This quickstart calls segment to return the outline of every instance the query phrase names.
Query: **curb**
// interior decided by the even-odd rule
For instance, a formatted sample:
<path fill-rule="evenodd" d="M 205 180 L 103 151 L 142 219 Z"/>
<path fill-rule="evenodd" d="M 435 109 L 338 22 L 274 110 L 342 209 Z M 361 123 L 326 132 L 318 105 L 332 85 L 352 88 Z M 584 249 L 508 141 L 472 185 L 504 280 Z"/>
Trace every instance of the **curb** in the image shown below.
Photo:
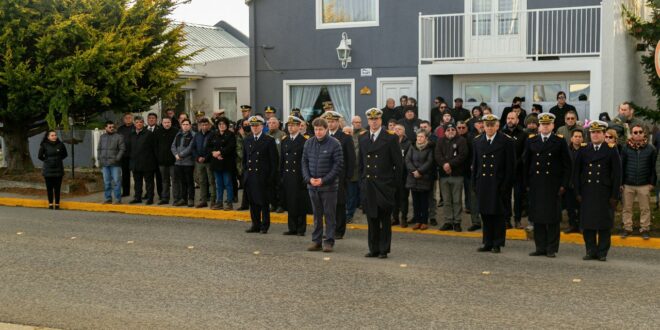
<path fill-rule="evenodd" d="M 250 215 L 248 211 L 222 211 L 206 209 L 184 208 L 179 208 L 159 206 L 131 205 L 124 204 L 118 205 L 83 202 L 61 202 L 60 209 L 67 210 L 97 212 L 109 212 L 138 215 L 177 217 L 213 220 L 232 221 L 241 221 L 246 222 L 250 221 Z M 612 235 L 612 246 L 648 249 L 660 249 L 660 239 L 655 237 L 645 241 L 640 237 L 631 237 L 623 239 L 618 236 Z M 478 232 L 457 232 L 433 230 L 415 231 L 409 228 L 401 228 L 393 225 L 392 232 L 468 238 L 481 238 L 482 234 Z M 47 208 L 47 201 L 43 200 L 16 198 L 0 198 L 0 206 L 38 208 Z M 583 245 L 584 241 L 580 233 L 567 234 L 561 233 L 560 242 Z M 521 229 L 507 229 L 506 240 L 527 240 L 527 233 Z M 287 214 L 271 213 L 271 223 L 287 224 Z M 369 226 L 362 224 L 347 224 L 348 229 L 367 230 Z M 307 224 L 313 224 L 312 216 L 307 216 Z"/>

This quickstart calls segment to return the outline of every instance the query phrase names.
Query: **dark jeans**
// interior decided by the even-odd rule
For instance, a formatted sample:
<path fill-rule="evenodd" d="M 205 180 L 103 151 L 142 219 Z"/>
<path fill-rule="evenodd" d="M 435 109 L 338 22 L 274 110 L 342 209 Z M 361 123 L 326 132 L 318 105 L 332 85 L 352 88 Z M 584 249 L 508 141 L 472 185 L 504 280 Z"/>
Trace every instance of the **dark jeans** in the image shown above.
<path fill-rule="evenodd" d="M 60 200 L 61 188 L 63 177 L 60 176 L 56 177 L 45 177 L 46 189 L 47 187 L 48 203 L 53 205 L 53 199 L 55 204 L 59 204 Z"/>
<path fill-rule="evenodd" d="M 159 172 L 162 179 L 162 189 L 159 195 L 161 200 L 170 202 L 171 190 L 176 191 L 177 187 L 175 184 L 173 187 L 174 171 L 174 165 L 170 166 L 159 166 Z"/>
<path fill-rule="evenodd" d="M 130 162 L 130 158 L 122 158 L 121 162 L 122 174 L 122 196 L 127 197 L 125 196 L 130 196 L 131 177 Z"/>
<path fill-rule="evenodd" d="M 509 192 L 509 196 L 513 196 L 513 210 L 510 202 L 506 203 L 505 208 L 505 221 L 510 222 L 513 215 L 515 222 L 520 222 L 522 217 L 523 201 L 523 187 L 522 180 L 518 180 L 513 184 L 513 189 Z"/>
<path fill-rule="evenodd" d="M 337 191 L 321 191 L 314 189 L 308 189 L 313 210 L 314 226 L 312 237 L 312 241 L 318 244 L 322 244 L 323 233 L 325 236 L 325 240 L 323 240 L 323 244 L 333 246 L 335 241 L 336 221 L 337 199 Z M 324 233 L 324 219 L 325 221 L 325 233 Z"/>
<path fill-rule="evenodd" d="M 408 198 L 410 190 L 405 188 L 405 185 L 402 183 L 397 189 L 395 195 L 395 205 L 392 211 L 392 215 L 395 220 L 401 219 L 402 221 L 406 221 L 408 215 L 409 207 Z"/>
<path fill-rule="evenodd" d="M 464 177 L 464 198 L 465 210 L 467 211 L 471 211 L 471 199 L 472 197 L 470 192 L 471 188 L 471 175 L 469 171 L 467 171 Z"/>
<path fill-rule="evenodd" d="M 175 200 L 182 200 L 187 203 L 191 204 L 195 201 L 194 197 L 195 193 L 194 172 L 194 166 L 181 166 L 175 165 L 174 181 L 176 182 L 176 186 L 178 186 L 178 190 L 174 197 Z"/>
<path fill-rule="evenodd" d="M 587 255 L 594 257 L 606 257 L 610 248 L 611 244 L 611 229 L 593 230 L 583 229 L 583 238 L 585 242 L 586 251 Z"/>
<path fill-rule="evenodd" d="M 154 195 L 154 175 L 155 171 L 133 171 L 133 177 L 135 185 L 135 200 L 142 200 L 143 184 L 144 183 L 146 187 L 145 199 L 153 201 Z"/>
<path fill-rule="evenodd" d="M 352 219 L 355 213 L 355 212 L 359 205 L 360 201 L 360 185 L 358 180 L 353 182 L 348 182 L 347 189 L 348 194 L 346 208 L 346 216 L 348 219 Z"/>
<path fill-rule="evenodd" d="M 430 191 L 412 191 L 413 209 L 413 219 L 416 223 L 423 224 L 428 224 L 429 197 Z"/>

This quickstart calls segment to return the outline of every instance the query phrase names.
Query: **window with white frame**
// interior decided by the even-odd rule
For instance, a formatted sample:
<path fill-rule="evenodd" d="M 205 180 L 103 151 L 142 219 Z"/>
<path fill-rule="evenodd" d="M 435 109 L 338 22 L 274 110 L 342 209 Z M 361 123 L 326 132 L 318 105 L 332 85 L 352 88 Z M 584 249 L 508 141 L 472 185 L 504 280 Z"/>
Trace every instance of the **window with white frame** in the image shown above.
<path fill-rule="evenodd" d="M 503 84 L 498 86 L 498 102 L 512 102 L 514 97 L 518 97 L 525 98 L 526 92 L 526 85 L 505 85 Z"/>
<path fill-rule="evenodd" d="M 533 89 L 533 102 L 554 102 L 555 99 L 558 92 L 562 90 L 561 84 L 556 83 L 544 83 L 540 84 L 534 84 Z"/>
<path fill-rule="evenodd" d="M 218 99 L 219 103 L 218 105 L 218 109 L 225 109 L 225 116 L 231 120 L 237 120 L 237 96 L 236 89 L 222 89 L 218 91 Z"/>
<path fill-rule="evenodd" d="M 319 116 L 323 111 L 323 106 L 329 102 L 332 103 L 333 110 L 341 114 L 345 118 L 351 118 L 353 114 L 352 106 L 353 102 L 352 98 L 353 90 L 351 84 L 321 84 L 315 85 L 305 84 L 297 85 L 293 84 L 289 86 L 289 104 L 290 108 L 297 108 L 301 110 L 301 114 L 304 119 L 308 121 Z"/>
<path fill-rule="evenodd" d="M 379 0 L 316 0 L 317 24 L 317 28 L 337 28 L 356 27 L 379 26 Z"/>
<path fill-rule="evenodd" d="M 486 36 L 491 34 L 491 13 L 493 9 L 492 6 L 491 0 L 472 0 L 472 36 Z"/>
<path fill-rule="evenodd" d="M 586 83 L 569 83 L 569 102 L 588 101 L 590 96 L 590 84 Z"/>
<path fill-rule="evenodd" d="M 492 96 L 492 89 L 491 85 L 467 85 L 465 88 L 464 98 L 466 103 L 472 103 L 491 102 Z"/>

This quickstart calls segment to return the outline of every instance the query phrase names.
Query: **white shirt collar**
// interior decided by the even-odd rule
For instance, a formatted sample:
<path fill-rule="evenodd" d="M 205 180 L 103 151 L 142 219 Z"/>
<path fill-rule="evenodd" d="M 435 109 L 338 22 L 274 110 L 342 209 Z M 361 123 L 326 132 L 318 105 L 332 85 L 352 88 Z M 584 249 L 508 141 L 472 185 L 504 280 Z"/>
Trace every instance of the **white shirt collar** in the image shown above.
<path fill-rule="evenodd" d="M 372 131 L 370 131 L 370 139 L 372 134 L 373 136 L 374 134 L 374 139 L 377 139 L 382 130 L 382 125 L 378 130 L 374 132 Z"/>
<path fill-rule="evenodd" d="M 261 137 L 261 136 L 263 132 L 263 131 L 261 132 L 257 135 L 253 135 L 256 141 L 257 140 Z"/>
<path fill-rule="evenodd" d="M 494 139 L 497 134 L 497 132 L 495 132 L 495 133 L 492 137 L 488 137 L 487 133 L 486 135 L 486 139 L 489 140 L 494 140 Z"/>
<path fill-rule="evenodd" d="M 298 133 L 294 135 L 292 134 L 290 134 L 290 138 L 291 140 L 295 140 L 300 133 Z"/>

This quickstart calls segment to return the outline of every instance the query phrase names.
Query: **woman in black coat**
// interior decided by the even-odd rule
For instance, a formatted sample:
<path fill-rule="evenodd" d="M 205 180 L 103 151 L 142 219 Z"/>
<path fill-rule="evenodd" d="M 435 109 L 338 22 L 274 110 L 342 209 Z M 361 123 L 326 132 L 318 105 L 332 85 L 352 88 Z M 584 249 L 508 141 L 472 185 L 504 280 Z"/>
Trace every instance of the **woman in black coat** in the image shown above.
<path fill-rule="evenodd" d="M 45 179 L 48 197 L 49 209 L 53 209 L 58 210 L 59 208 L 61 186 L 64 173 L 64 168 L 63 161 L 68 155 L 65 146 L 58 138 L 57 133 L 53 130 L 49 130 L 44 134 L 38 154 L 38 159 L 43 162 L 42 173 Z"/>
<path fill-rule="evenodd" d="M 428 141 L 427 132 L 422 130 L 416 133 L 416 143 L 410 146 L 410 150 L 406 153 L 405 162 L 408 175 L 406 179 L 406 188 L 412 191 L 414 219 L 416 223 L 412 230 L 424 230 L 428 228 L 429 206 L 429 195 L 434 181 L 432 179 L 434 168 L 434 160 L 433 156 L 434 146 L 432 142 Z"/>
<path fill-rule="evenodd" d="M 218 131 L 210 137 L 206 145 L 206 158 L 210 160 L 210 164 L 215 176 L 216 188 L 216 201 L 214 209 L 234 210 L 232 204 L 234 196 L 233 180 L 236 170 L 236 137 L 233 132 L 228 130 L 229 122 L 227 118 L 222 117 L 218 119 Z M 227 192 L 227 198 L 223 205 L 223 195 L 225 189 Z"/>

